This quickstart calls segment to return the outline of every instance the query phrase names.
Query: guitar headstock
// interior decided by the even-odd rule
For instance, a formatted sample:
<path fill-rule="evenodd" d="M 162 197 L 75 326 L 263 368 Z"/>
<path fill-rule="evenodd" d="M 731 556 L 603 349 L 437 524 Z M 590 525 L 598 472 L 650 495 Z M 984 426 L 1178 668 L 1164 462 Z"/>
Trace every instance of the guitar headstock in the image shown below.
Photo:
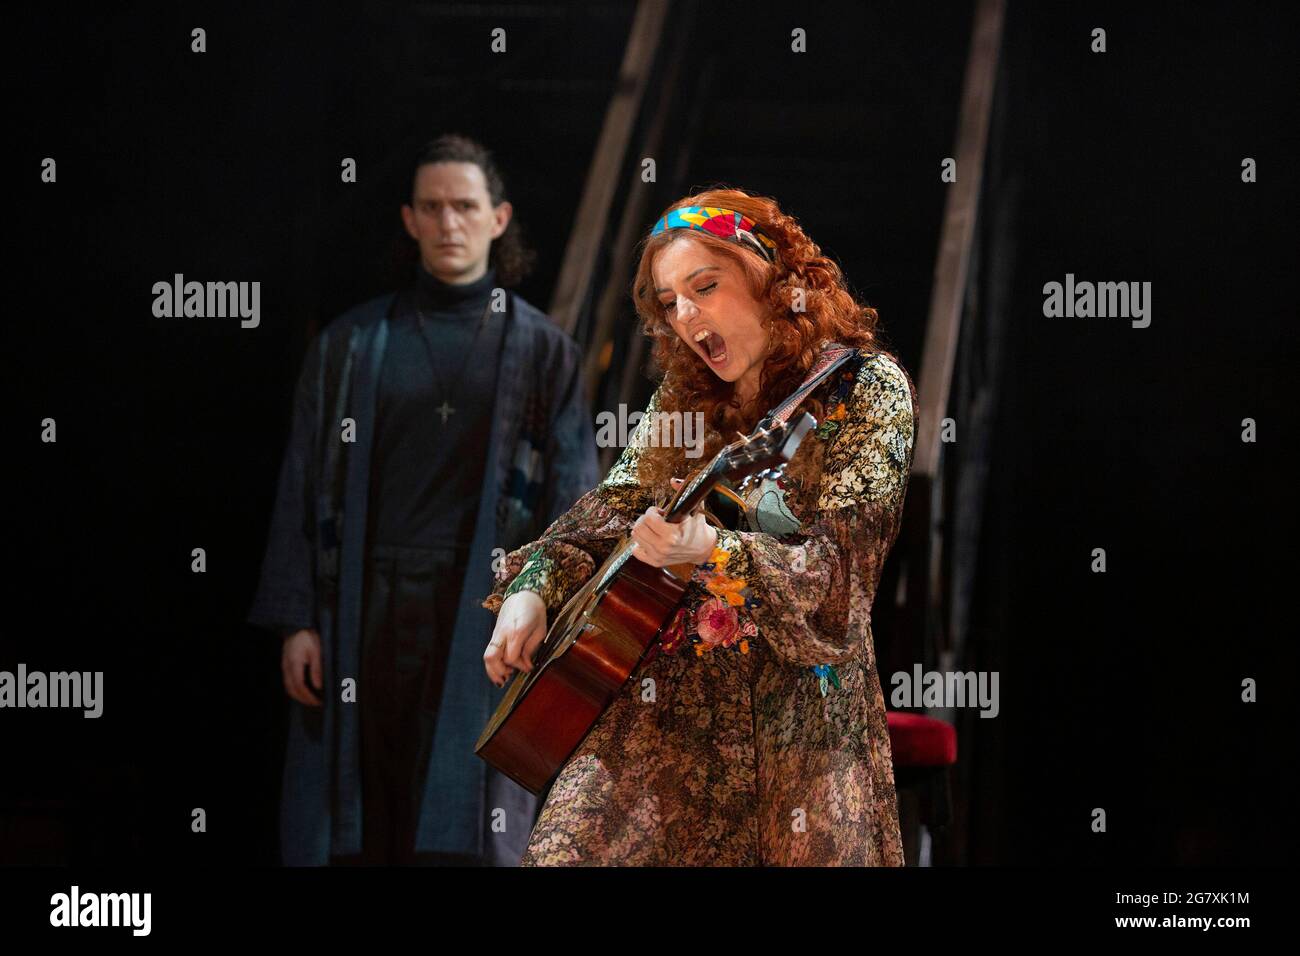
<path fill-rule="evenodd" d="M 734 483 L 746 482 L 752 479 L 780 477 L 786 464 L 793 458 L 805 436 L 816 424 L 815 419 L 805 411 L 794 421 L 768 428 L 761 426 L 751 434 L 727 446 L 718 457 L 718 469 L 721 476 Z"/>
<path fill-rule="evenodd" d="M 752 433 L 725 447 L 682 488 L 665 513 L 670 522 L 680 521 L 721 480 L 744 484 L 755 478 L 780 477 L 785 466 L 794 456 L 807 433 L 817 425 L 815 419 L 805 412 L 792 422 L 765 429 L 762 424 Z"/>

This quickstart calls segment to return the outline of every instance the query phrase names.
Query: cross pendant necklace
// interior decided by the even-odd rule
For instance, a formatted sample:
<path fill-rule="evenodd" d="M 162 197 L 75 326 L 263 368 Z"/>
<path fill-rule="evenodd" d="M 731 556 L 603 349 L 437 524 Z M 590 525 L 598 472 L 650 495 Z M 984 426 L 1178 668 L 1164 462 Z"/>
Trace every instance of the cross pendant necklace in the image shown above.
<path fill-rule="evenodd" d="M 443 396 L 441 404 L 433 410 L 441 417 L 441 425 L 446 426 L 449 418 L 456 410 L 449 401 L 458 391 L 470 362 L 462 362 L 460 373 L 447 393 Z M 425 318 L 417 303 L 415 304 L 419 333 L 429 355 L 431 371 L 436 375 L 437 365 L 432 345 L 429 341 L 425 329 Z M 488 302 L 480 319 L 473 339 L 466 353 L 467 358 L 473 356 L 475 347 L 491 312 L 492 297 L 489 293 Z"/>

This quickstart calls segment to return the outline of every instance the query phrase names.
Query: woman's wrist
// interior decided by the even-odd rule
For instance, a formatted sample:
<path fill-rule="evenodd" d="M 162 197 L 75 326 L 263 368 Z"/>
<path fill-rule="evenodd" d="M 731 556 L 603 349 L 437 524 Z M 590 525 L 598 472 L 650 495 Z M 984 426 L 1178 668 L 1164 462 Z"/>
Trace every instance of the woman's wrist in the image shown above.
<path fill-rule="evenodd" d="M 717 529 L 706 522 L 705 527 L 708 533 L 706 536 L 706 545 L 702 556 L 694 563 L 702 564 L 710 561 L 716 548 L 719 537 Z"/>

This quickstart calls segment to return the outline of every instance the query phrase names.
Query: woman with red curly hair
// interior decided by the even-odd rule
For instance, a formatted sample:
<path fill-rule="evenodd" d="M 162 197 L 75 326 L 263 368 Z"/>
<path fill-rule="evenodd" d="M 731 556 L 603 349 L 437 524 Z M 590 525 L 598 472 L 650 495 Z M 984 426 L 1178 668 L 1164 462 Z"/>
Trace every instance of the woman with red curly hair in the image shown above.
<path fill-rule="evenodd" d="M 563 767 L 548 794 L 522 861 L 523 865 L 903 865 L 886 712 L 872 644 L 871 609 L 883 564 L 897 536 L 912 456 L 915 391 L 909 376 L 876 339 L 876 312 L 854 301 L 838 268 L 772 200 L 736 190 L 708 190 L 670 205 L 645 241 L 633 288 L 635 304 L 663 377 L 624 453 L 603 481 L 549 527 L 543 538 L 508 555 L 494 591 L 483 604 L 499 615 L 484 661 L 489 677 L 502 686 L 516 669 L 531 670 L 531 654 L 545 637 L 547 612 L 556 613 L 629 532 L 636 544 L 633 556 L 654 566 L 696 564 L 685 600 L 623 695 L 616 699 Z M 706 460 L 799 388 L 825 350 L 836 344 L 851 350 L 851 360 L 814 389 L 801 405 L 822 423 L 803 442 L 781 479 L 764 479 L 746 495 L 740 527 L 718 529 L 699 514 L 669 525 L 657 506 L 702 459 L 649 434 L 660 413 L 704 413 Z"/>

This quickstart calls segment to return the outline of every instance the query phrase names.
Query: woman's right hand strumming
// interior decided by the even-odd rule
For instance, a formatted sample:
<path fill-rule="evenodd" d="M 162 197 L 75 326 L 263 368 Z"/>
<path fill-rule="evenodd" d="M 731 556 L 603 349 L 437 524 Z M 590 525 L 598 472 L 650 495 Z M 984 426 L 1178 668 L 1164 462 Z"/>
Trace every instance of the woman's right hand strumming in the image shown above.
<path fill-rule="evenodd" d="M 532 654 L 545 638 L 547 632 L 546 607 L 540 596 L 530 591 L 519 591 L 506 598 L 499 611 L 494 631 L 484 655 L 485 670 L 493 683 L 500 687 L 505 685 L 516 669 L 530 672 Z"/>

